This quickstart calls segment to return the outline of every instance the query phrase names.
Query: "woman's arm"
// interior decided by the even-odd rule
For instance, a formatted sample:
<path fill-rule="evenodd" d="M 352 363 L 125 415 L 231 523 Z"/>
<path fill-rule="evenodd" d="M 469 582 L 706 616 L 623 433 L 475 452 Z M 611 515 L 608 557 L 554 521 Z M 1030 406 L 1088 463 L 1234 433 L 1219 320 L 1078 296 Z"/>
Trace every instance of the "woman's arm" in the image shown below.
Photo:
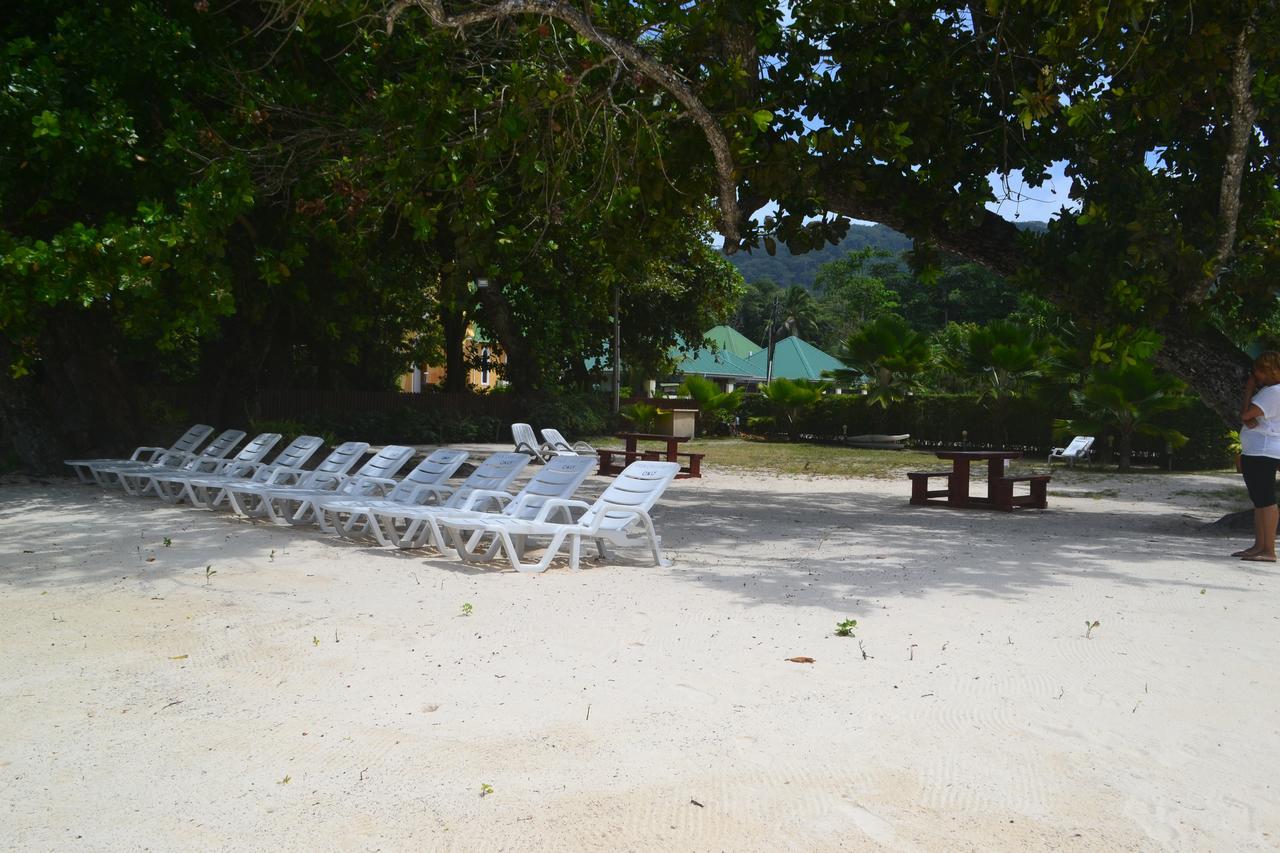
<path fill-rule="evenodd" d="M 1248 427 L 1256 427 L 1258 418 L 1264 416 L 1262 410 L 1252 402 L 1254 396 L 1257 390 L 1257 382 L 1255 373 L 1251 370 L 1247 381 L 1245 385 L 1240 417 L 1243 424 Z"/>

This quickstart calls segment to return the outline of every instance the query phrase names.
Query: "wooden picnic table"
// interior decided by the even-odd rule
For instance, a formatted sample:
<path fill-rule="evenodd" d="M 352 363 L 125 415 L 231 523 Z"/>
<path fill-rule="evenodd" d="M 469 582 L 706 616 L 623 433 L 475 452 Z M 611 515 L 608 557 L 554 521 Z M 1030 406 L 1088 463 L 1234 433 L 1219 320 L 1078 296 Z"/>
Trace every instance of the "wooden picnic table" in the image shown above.
<path fill-rule="evenodd" d="M 700 462 L 704 454 L 696 453 L 681 453 L 678 448 L 680 444 L 689 440 L 686 436 L 629 432 L 621 432 L 614 435 L 623 440 L 625 449 L 621 450 L 600 448 L 598 452 L 600 459 L 598 474 L 609 476 L 616 475 L 628 464 L 639 459 L 650 459 L 680 463 L 680 456 L 689 459 L 687 466 L 683 464 L 679 478 L 693 478 L 700 477 Z M 665 445 L 665 450 L 651 449 L 640 449 L 639 442 L 661 443 Z M 614 463 L 614 456 L 622 457 L 620 463 Z"/>
<path fill-rule="evenodd" d="M 1032 475 L 1012 478 L 1005 473 L 1007 461 L 1023 457 L 1022 451 L 936 451 L 936 457 L 952 462 L 951 471 L 913 472 L 907 474 L 912 483 L 911 503 L 917 505 L 937 505 L 952 508 L 966 508 L 983 507 L 1009 511 L 1019 506 L 1046 508 L 1048 475 Z M 970 494 L 970 471 L 972 462 L 987 462 L 987 495 L 979 496 Z M 1014 497 L 1013 485 L 1018 482 L 1029 482 L 1030 495 Z M 930 490 L 928 486 L 930 478 L 947 478 L 947 488 Z"/>

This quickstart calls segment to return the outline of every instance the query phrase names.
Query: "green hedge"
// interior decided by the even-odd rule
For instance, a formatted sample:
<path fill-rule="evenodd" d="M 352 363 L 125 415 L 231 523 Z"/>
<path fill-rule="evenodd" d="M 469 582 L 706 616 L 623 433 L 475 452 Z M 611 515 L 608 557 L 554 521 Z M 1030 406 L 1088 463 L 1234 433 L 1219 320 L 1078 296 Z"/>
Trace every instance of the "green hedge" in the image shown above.
<path fill-rule="evenodd" d="M 816 440 L 838 440 L 845 435 L 910 433 L 914 447 L 1016 448 L 1032 455 L 1046 456 L 1052 447 L 1064 444 L 1063 436 L 1054 436 L 1053 421 L 1071 414 L 1059 405 L 1029 398 L 1007 401 L 1002 408 L 966 395 L 918 395 L 884 409 L 869 404 L 863 395 L 826 395 L 800 423 L 799 434 Z M 1226 467 L 1231 463 L 1233 436 L 1216 415 L 1197 401 L 1182 411 L 1171 414 L 1163 422 L 1191 438 L 1187 444 L 1173 453 L 1174 468 L 1185 470 Z M 1139 436 L 1134 441 L 1135 461 L 1139 464 L 1167 464 L 1164 443 Z M 742 422 L 769 431 L 768 406 L 765 399 L 754 395 L 745 401 L 741 411 Z M 1100 454 L 1105 452 L 1108 436 L 1101 435 L 1096 446 Z"/>

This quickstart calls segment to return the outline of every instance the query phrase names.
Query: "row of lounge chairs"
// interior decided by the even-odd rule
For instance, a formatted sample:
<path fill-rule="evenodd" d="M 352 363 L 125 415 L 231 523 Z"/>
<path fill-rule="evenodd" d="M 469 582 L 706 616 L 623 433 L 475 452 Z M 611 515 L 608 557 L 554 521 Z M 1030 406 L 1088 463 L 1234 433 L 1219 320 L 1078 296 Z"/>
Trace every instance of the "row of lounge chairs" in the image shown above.
<path fill-rule="evenodd" d="M 571 456 L 580 455 L 597 457 L 597 450 L 589 444 L 583 441 L 569 442 L 556 428 L 545 428 L 541 430 L 543 439 L 540 443 L 531 425 L 524 423 L 512 423 L 512 432 L 515 452 L 524 453 L 544 464 L 550 459 L 559 456 Z"/>
<path fill-rule="evenodd" d="M 414 454 L 414 448 L 389 444 L 356 468 L 369 449 L 365 442 L 347 442 L 336 447 L 314 469 L 305 467 L 324 442 L 316 436 L 299 436 L 268 463 L 263 460 L 283 437 L 276 433 L 258 434 L 233 456 L 229 454 L 247 434 L 239 429 L 222 432 L 197 453 L 196 449 L 214 430 L 206 425 L 195 425 L 168 448 L 139 447 L 129 459 L 65 459 L 83 483 L 122 488 L 131 495 L 154 495 L 169 503 L 185 502 L 206 509 L 229 508 L 237 514 L 292 525 L 315 524 L 325 531 L 349 538 L 370 538 L 384 546 L 431 548 L 469 563 L 484 564 L 503 558 L 519 571 L 544 571 L 566 547 L 570 568 L 579 568 L 582 539 L 594 540 L 602 558 L 606 545 L 647 544 L 656 564 L 663 564 L 659 542 L 649 512 L 679 470 L 677 463 L 641 461 L 628 466 L 593 504 L 572 497 L 596 465 L 594 456 L 568 454 L 551 456 L 518 493 L 506 491 L 532 459 L 522 451 L 490 454 L 457 486 L 448 482 L 468 459 L 468 451 L 446 448 L 435 450 L 399 480 L 396 476 Z M 525 562 L 526 550 L 546 541 L 540 560 Z"/>

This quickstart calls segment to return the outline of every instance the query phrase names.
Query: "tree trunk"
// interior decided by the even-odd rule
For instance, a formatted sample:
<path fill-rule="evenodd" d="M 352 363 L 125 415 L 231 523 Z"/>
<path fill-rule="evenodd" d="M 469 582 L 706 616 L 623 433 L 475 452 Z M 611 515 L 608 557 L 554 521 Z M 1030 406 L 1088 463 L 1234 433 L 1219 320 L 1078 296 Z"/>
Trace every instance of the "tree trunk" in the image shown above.
<path fill-rule="evenodd" d="M 491 280 L 487 288 L 480 289 L 480 299 L 485 311 L 485 323 L 495 334 L 506 357 L 506 378 L 518 395 L 538 391 L 541 386 L 541 372 L 527 339 L 519 329 L 512 315 L 500 282 Z"/>
<path fill-rule="evenodd" d="M 442 302 L 439 317 L 444 336 L 445 368 L 444 391 L 455 393 L 462 393 L 468 390 L 468 373 L 465 361 L 465 343 L 468 324 L 465 312 Z"/>
<path fill-rule="evenodd" d="M 1133 436 L 1132 432 L 1122 432 L 1119 436 L 1118 446 L 1119 466 L 1119 470 L 1123 472 L 1128 472 L 1131 468 L 1131 464 L 1132 442 Z"/>

